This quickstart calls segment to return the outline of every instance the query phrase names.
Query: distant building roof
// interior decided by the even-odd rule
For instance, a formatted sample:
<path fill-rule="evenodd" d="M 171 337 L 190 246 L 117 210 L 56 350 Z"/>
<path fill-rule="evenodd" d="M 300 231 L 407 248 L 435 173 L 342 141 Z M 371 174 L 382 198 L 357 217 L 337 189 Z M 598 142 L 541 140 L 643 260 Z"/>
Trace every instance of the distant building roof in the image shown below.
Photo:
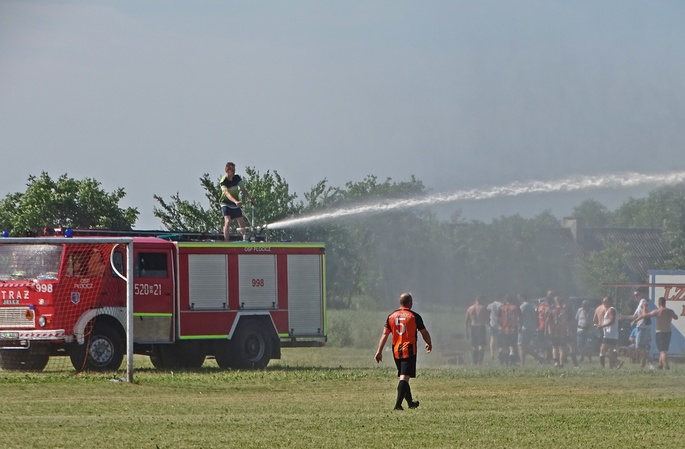
<path fill-rule="evenodd" d="M 622 245 L 628 253 L 626 260 L 626 268 L 631 282 L 645 282 L 647 278 L 647 271 L 663 268 L 665 262 L 669 257 L 668 247 L 665 241 L 663 229 L 659 228 L 585 228 L 576 220 L 572 218 L 566 218 L 560 233 L 560 237 L 564 243 L 565 252 L 573 259 L 577 259 L 595 251 L 600 251 L 610 245 Z"/>

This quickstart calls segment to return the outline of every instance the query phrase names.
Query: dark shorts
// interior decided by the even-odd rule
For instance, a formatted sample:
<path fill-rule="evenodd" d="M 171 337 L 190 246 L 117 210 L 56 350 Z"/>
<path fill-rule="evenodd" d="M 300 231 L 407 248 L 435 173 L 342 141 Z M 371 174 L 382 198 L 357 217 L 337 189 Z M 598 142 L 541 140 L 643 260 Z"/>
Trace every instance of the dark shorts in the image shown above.
<path fill-rule="evenodd" d="M 614 347 L 617 346 L 618 339 L 602 337 L 602 339 L 601 343 L 610 347 Z"/>
<path fill-rule="evenodd" d="M 499 328 L 496 326 L 489 326 L 490 331 L 490 335 L 493 337 L 497 337 L 499 334 Z"/>
<path fill-rule="evenodd" d="M 471 343 L 474 348 L 480 347 L 484 347 L 487 345 L 486 336 L 486 330 L 485 325 L 479 325 L 475 326 L 471 326 Z"/>
<path fill-rule="evenodd" d="M 672 332 L 657 332 L 655 337 L 656 341 L 656 345 L 659 352 L 666 352 L 669 350 Z"/>
<path fill-rule="evenodd" d="M 410 357 L 401 359 L 394 359 L 398 372 L 398 376 L 403 375 L 408 376 L 412 378 L 416 377 L 416 365 L 417 359 L 416 355 Z"/>
<path fill-rule="evenodd" d="M 517 346 L 518 342 L 518 333 L 499 333 L 498 339 L 499 347 L 505 349 Z"/>
<path fill-rule="evenodd" d="M 553 347 L 557 347 L 566 346 L 568 343 L 568 337 L 566 336 L 553 336 L 552 338 L 551 336 L 552 345 Z"/>
<path fill-rule="evenodd" d="M 537 330 L 536 335 L 537 344 L 539 348 L 549 348 L 551 345 L 551 337 L 548 335 L 543 331 Z"/>
<path fill-rule="evenodd" d="M 223 216 L 228 216 L 233 219 L 239 218 L 243 216 L 242 213 L 241 208 L 237 207 L 230 207 L 226 205 L 222 205 L 221 208 Z"/>
<path fill-rule="evenodd" d="M 522 347 L 527 348 L 531 346 L 535 335 L 535 331 L 531 329 L 522 329 L 518 336 L 518 345 Z"/>

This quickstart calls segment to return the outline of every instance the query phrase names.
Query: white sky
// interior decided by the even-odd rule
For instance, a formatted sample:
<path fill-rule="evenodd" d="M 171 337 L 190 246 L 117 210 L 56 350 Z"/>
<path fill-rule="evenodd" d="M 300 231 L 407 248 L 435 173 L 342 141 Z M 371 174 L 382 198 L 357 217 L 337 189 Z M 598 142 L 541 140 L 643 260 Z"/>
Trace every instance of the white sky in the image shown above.
<path fill-rule="evenodd" d="M 227 160 L 235 161 L 241 174 L 246 166 L 279 172 L 299 196 L 325 177 L 334 187 L 372 175 L 404 182 L 413 174 L 435 192 L 505 184 L 512 182 L 627 171 L 654 172 L 685 169 L 685 2 L 616 0 L 364 1 L 57 1 L 1 0 L 0 5 L 0 195 L 24 190 L 28 176 L 47 171 L 54 179 L 65 173 L 74 178 L 95 177 L 108 192 L 122 186 L 128 194 L 121 206 L 136 206 L 141 213 L 136 228 L 160 228 L 152 213 L 154 193 L 166 198 L 179 191 L 181 198 L 205 202 L 199 179 L 205 171 L 218 179 Z M 634 191 L 494 201 L 462 205 L 465 215 L 480 218 L 557 208 L 562 215 L 587 197 L 616 203 Z"/>

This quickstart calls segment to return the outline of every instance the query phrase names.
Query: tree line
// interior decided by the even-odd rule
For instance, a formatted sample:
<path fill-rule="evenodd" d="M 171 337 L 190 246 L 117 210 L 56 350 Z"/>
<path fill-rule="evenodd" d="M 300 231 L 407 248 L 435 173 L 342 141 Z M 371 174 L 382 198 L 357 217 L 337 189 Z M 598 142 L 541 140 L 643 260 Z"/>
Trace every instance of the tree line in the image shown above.
<path fill-rule="evenodd" d="M 499 217 L 488 222 L 464 219 L 459 210 L 447 219 L 440 219 L 429 207 L 413 207 L 370 215 L 361 214 L 290 229 L 267 231 L 269 240 L 319 241 L 327 244 L 327 299 L 330 307 L 346 308 L 393 305 L 400 291 L 409 291 L 428 302 L 456 305 L 466 304 L 479 294 L 493 297 L 525 291 L 531 297 L 544 296 L 543 292 L 550 288 L 569 296 L 601 294 L 601 284 L 625 280 L 624 247 L 610 246 L 589 254 L 579 261 L 573 261 L 550 239 L 542 238 L 561 227 L 560 220 L 547 211 L 530 218 L 517 215 Z M 7 194 L 0 202 L 0 227 L 15 236 L 41 235 L 44 228 L 65 227 L 88 229 L 132 230 L 139 214 L 137 208 L 121 208 L 118 203 L 126 196 L 123 187 L 107 193 L 96 179 L 75 180 L 65 174 L 54 180 L 44 171 L 40 176 L 29 176 L 26 191 Z M 273 223 L 283 219 L 353 207 L 370 202 L 424 197 L 430 193 L 420 180 L 413 177 L 409 181 L 380 180 L 374 176 L 336 188 L 323 178 L 299 198 L 276 171 L 261 172 L 247 166 L 244 177 L 246 186 L 255 201 L 260 223 Z M 664 265 L 653 269 L 685 269 L 685 186 L 657 189 L 642 199 L 629 198 L 613 212 L 595 200 L 586 200 L 573 209 L 572 215 L 589 227 L 662 228 L 669 248 L 669 256 Z M 178 192 L 169 198 L 153 195 L 158 204 L 153 211 L 164 231 L 220 233 L 223 223 L 218 203 L 221 193 L 217 180 L 204 173 L 199 180 L 205 192 L 205 202 L 184 200 Z M 249 220 L 252 211 L 245 205 L 244 213 Z"/>

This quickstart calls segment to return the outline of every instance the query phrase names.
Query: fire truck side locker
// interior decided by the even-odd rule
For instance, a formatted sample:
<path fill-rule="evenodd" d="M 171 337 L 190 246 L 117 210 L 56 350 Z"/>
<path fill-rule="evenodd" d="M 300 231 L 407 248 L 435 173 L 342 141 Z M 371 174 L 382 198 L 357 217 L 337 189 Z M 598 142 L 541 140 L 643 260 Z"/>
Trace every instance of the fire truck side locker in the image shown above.
<path fill-rule="evenodd" d="M 291 337 L 320 337 L 324 335 L 325 302 L 324 281 L 324 258 L 316 255 L 287 255 L 287 264 L 289 324 L 288 328 Z"/>
<path fill-rule="evenodd" d="M 272 359 L 280 359 L 282 346 L 321 346 L 325 340 L 324 248 L 322 244 L 260 243 L 232 243 L 222 244 L 178 243 L 178 268 L 177 340 L 181 342 L 201 342 L 202 350 L 208 355 L 213 355 L 221 367 L 263 367 Z"/>

